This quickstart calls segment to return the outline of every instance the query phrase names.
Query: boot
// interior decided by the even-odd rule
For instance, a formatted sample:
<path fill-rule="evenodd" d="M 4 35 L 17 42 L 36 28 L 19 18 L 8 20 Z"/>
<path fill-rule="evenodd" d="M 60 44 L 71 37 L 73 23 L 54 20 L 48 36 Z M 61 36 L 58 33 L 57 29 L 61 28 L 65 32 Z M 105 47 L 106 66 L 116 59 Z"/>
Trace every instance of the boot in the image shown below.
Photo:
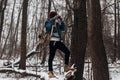
<path fill-rule="evenodd" d="M 55 76 L 53 72 L 54 71 L 50 71 L 48 72 L 49 78 L 54 78 Z"/>
<path fill-rule="evenodd" d="M 75 70 L 75 68 L 71 68 L 71 66 L 67 65 L 65 65 L 64 70 L 66 72 L 68 72 L 70 70 Z"/>

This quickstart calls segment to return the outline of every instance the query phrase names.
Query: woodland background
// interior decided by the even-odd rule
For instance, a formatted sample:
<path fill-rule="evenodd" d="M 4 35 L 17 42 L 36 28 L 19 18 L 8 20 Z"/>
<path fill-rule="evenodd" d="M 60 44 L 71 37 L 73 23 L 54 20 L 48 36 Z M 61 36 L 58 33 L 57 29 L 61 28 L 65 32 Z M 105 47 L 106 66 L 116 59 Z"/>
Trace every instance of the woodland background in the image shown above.
<path fill-rule="evenodd" d="M 88 63 L 92 63 L 93 79 L 96 80 L 109 80 L 109 76 L 108 63 L 113 64 L 117 63 L 120 59 L 120 16 L 119 18 L 120 12 L 120 0 L 0 0 L 0 54 L 0 59 L 14 62 L 18 58 L 20 58 L 18 67 L 21 69 L 25 69 L 28 65 L 33 67 L 37 65 L 34 64 L 46 65 L 45 64 L 47 61 L 47 57 L 49 53 L 49 48 L 42 45 L 39 46 L 37 45 L 37 49 L 32 53 L 36 55 L 31 55 L 29 59 L 26 60 L 26 54 L 29 53 L 39 42 L 39 37 L 38 39 L 39 34 L 43 33 L 44 29 L 44 23 L 45 21 L 48 17 L 48 13 L 52 10 L 54 10 L 61 15 L 66 24 L 67 28 L 67 29 L 64 34 L 64 42 L 71 51 L 71 61 L 70 59 L 71 64 L 75 63 L 78 70 L 76 73 L 76 79 L 74 80 L 82 80 L 83 73 L 84 69 L 84 61 Z M 64 60 L 64 56 L 59 50 L 56 55 L 60 60 Z M 32 63 L 32 60 L 37 61 Z M 26 67 L 26 63 L 30 63 L 27 65 Z"/>

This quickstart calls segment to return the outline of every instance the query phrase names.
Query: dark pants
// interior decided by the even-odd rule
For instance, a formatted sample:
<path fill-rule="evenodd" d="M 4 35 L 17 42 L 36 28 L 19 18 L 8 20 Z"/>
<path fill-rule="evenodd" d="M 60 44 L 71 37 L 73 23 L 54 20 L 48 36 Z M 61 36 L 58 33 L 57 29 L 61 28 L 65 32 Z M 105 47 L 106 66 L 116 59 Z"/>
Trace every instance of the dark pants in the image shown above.
<path fill-rule="evenodd" d="M 50 46 L 50 53 L 48 63 L 49 67 L 49 71 L 53 71 L 53 64 L 52 66 L 53 62 L 52 64 L 55 54 L 56 50 L 58 49 L 62 51 L 65 55 L 65 65 L 68 65 L 69 61 L 70 52 L 67 47 L 62 43 L 64 42 L 58 41 L 50 41 L 49 48 Z"/>

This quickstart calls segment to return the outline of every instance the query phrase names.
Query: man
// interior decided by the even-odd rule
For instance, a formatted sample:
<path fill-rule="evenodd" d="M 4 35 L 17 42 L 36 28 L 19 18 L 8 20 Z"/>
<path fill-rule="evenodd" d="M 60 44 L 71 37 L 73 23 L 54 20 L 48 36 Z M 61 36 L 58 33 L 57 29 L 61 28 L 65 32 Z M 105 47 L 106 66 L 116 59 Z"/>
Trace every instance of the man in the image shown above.
<path fill-rule="evenodd" d="M 49 17 L 48 20 L 46 20 L 45 24 L 46 32 L 51 32 L 52 27 L 53 29 L 51 36 L 49 45 L 50 51 L 48 62 L 48 70 L 49 70 L 48 74 L 50 78 L 56 77 L 55 76 L 53 72 L 53 67 L 52 63 L 55 55 L 56 50 L 58 49 L 62 51 L 65 55 L 65 63 L 63 64 L 65 64 L 64 68 L 64 72 L 65 70 L 66 72 L 70 70 L 72 70 L 72 68 L 67 64 L 69 64 L 69 60 L 70 52 L 67 47 L 63 44 L 62 39 L 62 31 L 65 31 L 66 25 L 65 27 L 65 23 L 61 20 L 63 19 L 56 13 L 58 12 L 52 11 L 49 13 Z"/>

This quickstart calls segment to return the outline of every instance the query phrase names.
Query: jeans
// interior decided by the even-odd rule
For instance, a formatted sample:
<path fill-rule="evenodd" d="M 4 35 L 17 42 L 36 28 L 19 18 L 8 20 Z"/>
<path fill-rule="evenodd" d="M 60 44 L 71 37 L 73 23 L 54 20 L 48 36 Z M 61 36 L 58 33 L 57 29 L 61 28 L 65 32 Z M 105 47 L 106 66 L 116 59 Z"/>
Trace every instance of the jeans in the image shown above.
<path fill-rule="evenodd" d="M 53 64 L 52 66 L 53 62 L 52 64 L 55 54 L 56 50 L 58 49 L 62 51 L 65 55 L 65 63 L 63 64 L 68 65 L 69 64 L 69 60 L 70 52 L 67 47 L 62 43 L 64 42 L 58 41 L 50 41 L 49 45 L 50 49 L 50 52 L 48 62 L 49 71 L 53 71 Z"/>

